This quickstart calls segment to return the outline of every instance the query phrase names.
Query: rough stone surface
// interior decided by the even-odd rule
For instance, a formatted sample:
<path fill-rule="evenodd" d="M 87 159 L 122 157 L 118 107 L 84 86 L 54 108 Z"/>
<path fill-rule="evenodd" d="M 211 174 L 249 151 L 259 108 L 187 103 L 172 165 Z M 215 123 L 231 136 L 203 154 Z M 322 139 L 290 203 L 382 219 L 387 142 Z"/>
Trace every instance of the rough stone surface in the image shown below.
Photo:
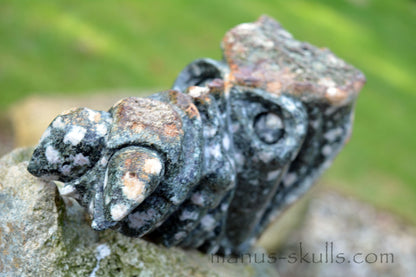
<path fill-rule="evenodd" d="M 29 174 L 26 170 L 33 149 L 18 149 L 3 157 L 0 162 L 0 276 L 277 276 L 273 268 L 266 264 L 219 264 L 211 262 L 211 258 L 196 251 L 186 251 L 175 248 L 168 249 L 139 239 L 129 238 L 118 233 L 109 231 L 101 232 L 93 231 L 90 227 L 83 209 L 73 200 L 61 197 L 55 184 L 45 182 Z"/>
<path fill-rule="evenodd" d="M 249 252 L 257 239 L 275 217 L 307 191 L 313 183 L 330 164 L 345 144 L 351 133 L 355 100 L 365 80 L 362 73 L 327 50 L 296 40 L 276 21 L 263 15 L 257 22 L 240 24 L 226 33 L 223 42 L 224 60 L 199 59 L 190 64 L 180 73 L 171 90 L 156 93 L 146 98 L 130 97 L 120 100 L 107 111 L 96 111 L 86 108 L 73 109 L 57 116 L 47 128 L 34 152 L 28 167 L 29 172 L 40 178 L 65 182 L 64 192 L 73 197 L 88 210 L 95 230 L 114 229 L 128 236 L 145 237 L 165 245 L 199 249 L 203 252 L 226 255 L 239 255 Z"/>
<path fill-rule="evenodd" d="M 324 277 L 342 277 L 346 276 L 363 277 L 388 277 L 392 276 L 399 277 L 416 276 L 416 229 L 390 214 L 376 209 L 355 199 L 330 191 L 324 190 L 314 194 L 304 218 L 303 222 L 295 228 L 278 251 L 280 257 L 287 257 L 278 261 L 276 267 L 282 277 L 313 277 L 317 276 Z M 300 243 L 302 243 L 303 255 L 307 254 L 304 261 L 300 261 Z M 290 254 L 297 258 L 296 262 L 288 259 Z M 342 253 L 345 261 L 335 256 Z M 334 247 L 331 256 L 331 242 Z M 320 262 L 320 254 L 322 254 L 322 262 Z M 311 258 L 315 255 L 315 263 Z M 328 242 L 328 251 L 325 249 Z M 354 262 L 354 255 L 357 255 Z"/>

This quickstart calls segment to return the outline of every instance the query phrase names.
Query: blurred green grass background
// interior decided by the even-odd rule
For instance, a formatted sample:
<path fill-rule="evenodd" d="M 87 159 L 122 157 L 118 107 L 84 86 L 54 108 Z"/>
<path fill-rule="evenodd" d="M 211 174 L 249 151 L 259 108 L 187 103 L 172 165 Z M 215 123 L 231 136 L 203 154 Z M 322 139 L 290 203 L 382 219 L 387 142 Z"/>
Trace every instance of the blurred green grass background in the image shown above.
<path fill-rule="evenodd" d="M 297 38 L 319 46 L 329 47 L 336 54 L 363 71 L 367 77 L 367 84 L 358 99 L 353 137 L 324 177 L 323 184 L 350 193 L 379 207 L 393 211 L 416 224 L 416 160 L 415 155 L 416 121 L 416 2 L 408 0 L 332 0 L 310 1 L 293 0 L 289 1 L 244 0 L 234 1 L 207 0 L 151 1 L 19 1 L 3 0 L 0 4 L 0 110 L 4 110 L 28 95 L 74 94 L 85 94 L 91 91 L 126 88 L 144 89 L 149 87 L 149 94 L 159 88 L 169 88 L 178 73 L 188 62 L 200 57 L 221 58 L 220 41 L 227 30 L 239 23 L 254 21 L 262 14 L 267 14 L 275 18 Z"/>

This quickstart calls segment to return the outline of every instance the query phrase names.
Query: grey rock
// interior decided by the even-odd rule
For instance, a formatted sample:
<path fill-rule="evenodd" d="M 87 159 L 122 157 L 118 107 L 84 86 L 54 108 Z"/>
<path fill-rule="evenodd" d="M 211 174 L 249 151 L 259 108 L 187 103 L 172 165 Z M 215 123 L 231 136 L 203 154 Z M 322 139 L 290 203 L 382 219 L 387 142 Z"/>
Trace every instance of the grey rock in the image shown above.
<path fill-rule="evenodd" d="M 28 148 L 16 150 L 0 159 L 0 276 L 278 276 L 270 264 L 242 264 L 212 263 L 211 256 L 204 255 L 196 251 L 187 251 L 176 248 L 169 249 L 138 239 L 129 238 L 118 233 L 109 231 L 99 232 L 92 230 L 84 209 L 74 200 L 61 196 L 56 185 L 50 182 L 45 182 L 29 174 L 26 169 L 33 149 Z"/>
<path fill-rule="evenodd" d="M 282 277 L 342 277 L 346 276 L 363 277 L 388 277 L 392 276 L 399 277 L 416 276 L 416 228 L 391 214 L 361 202 L 351 197 L 329 190 L 321 190 L 316 192 L 311 200 L 303 222 L 295 229 L 278 250 L 280 257 L 294 256 L 290 263 L 288 258 L 279 260 L 276 267 Z M 302 255 L 308 254 L 304 260 L 300 262 L 300 243 L 302 243 Z"/>

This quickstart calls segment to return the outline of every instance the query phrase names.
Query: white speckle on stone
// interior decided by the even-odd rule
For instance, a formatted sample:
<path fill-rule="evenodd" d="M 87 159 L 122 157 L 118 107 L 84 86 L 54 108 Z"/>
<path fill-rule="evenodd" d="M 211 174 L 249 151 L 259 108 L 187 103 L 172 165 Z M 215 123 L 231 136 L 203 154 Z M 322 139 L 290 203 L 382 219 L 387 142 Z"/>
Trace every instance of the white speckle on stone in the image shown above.
<path fill-rule="evenodd" d="M 268 173 L 267 177 L 267 181 L 272 181 L 276 179 L 280 174 L 281 170 L 274 170 L 276 171 L 272 171 Z"/>
<path fill-rule="evenodd" d="M 267 133 L 263 134 L 265 140 L 268 141 L 274 141 L 275 138 L 273 134 L 271 133 Z"/>
<path fill-rule="evenodd" d="M 230 139 L 228 135 L 225 135 L 223 138 L 223 145 L 224 149 L 228 151 L 230 149 L 230 145 L 231 145 Z"/>
<path fill-rule="evenodd" d="M 70 130 L 65 136 L 63 142 L 66 144 L 70 143 L 74 146 L 78 145 L 81 142 L 85 135 L 87 131 L 86 129 L 80 126 L 79 126 L 73 125 Z"/>
<path fill-rule="evenodd" d="M 92 201 L 94 200 L 90 201 L 88 208 L 89 213 L 92 214 L 93 214 L 94 206 L 94 201 Z M 93 229 L 94 227 L 93 225 L 96 225 L 96 222 L 94 221 L 93 220 L 92 224 Z"/>
<path fill-rule="evenodd" d="M 50 164 L 56 164 L 61 162 L 61 157 L 59 151 L 57 151 L 54 147 L 49 145 L 48 147 L 47 145 L 45 152 L 45 156 L 47 160 Z"/>
<path fill-rule="evenodd" d="M 218 145 L 211 146 L 209 149 L 209 151 L 210 155 L 211 155 L 217 159 L 221 158 L 222 155 L 220 145 L 216 144 Z"/>
<path fill-rule="evenodd" d="M 138 176 L 133 175 L 132 176 L 130 172 L 126 172 L 126 173 L 122 178 L 122 190 L 123 194 L 127 199 L 135 201 L 137 204 L 141 203 L 144 199 L 146 191 L 146 187 L 147 183 L 139 179 Z"/>
<path fill-rule="evenodd" d="M 67 185 L 63 186 L 63 187 L 59 189 L 60 194 L 63 196 L 68 196 L 72 195 L 76 193 L 76 190 L 74 186 L 68 185 Z"/>
<path fill-rule="evenodd" d="M 314 61 L 316 62 L 312 62 L 312 69 L 315 71 L 319 72 L 323 72 L 325 68 L 324 64 L 320 61 Z"/>
<path fill-rule="evenodd" d="M 156 158 L 150 158 L 145 160 L 144 165 L 144 172 L 146 172 L 148 174 L 152 174 L 156 175 L 160 174 L 160 173 L 162 169 L 162 164 L 159 158 L 155 157 Z"/>
<path fill-rule="evenodd" d="M 111 196 L 109 194 L 105 194 L 104 197 L 105 204 L 108 205 L 111 201 Z"/>
<path fill-rule="evenodd" d="M 177 205 L 181 203 L 180 199 L 175 195 L 174 195 L 168 199 L 174 204 Z"/>
<path fill-rule="evenodd" d="M 329 96 L 333 96 L 337 94 L 338 93 L 338 89 L 334 87 L 331 87 L 327 89 L 326 92 Z"/>
<path fill-rule="evenodd" d="M 331 78 L 325 77 L 327 78 L 321 78 L 318 80 L 318 84 L 322 86 L 324 86 L 330 88 L 335 88 L 336 84 Z"/>
<path fill-rule="evenodd" d="M 103 188 L 105 189 L 107 185 L 108 181 L 108 170 L 109 170 L 107 166 L 105 173 L 104 178 Z"/>
<path fill-rule="evenodd" d="M 332 53 L 327 55 L 327 59 L 330 64 L 334 66 L 338 66 L 340 67 L 345 66 L 345 62 L 341 59 L 338 58 L 333 54 Z"/>
<path fill-rule="evenodd" d="M 95 117 L 97 116 L 98 112 L 95 111 L 88 108 L 85 108 L 85 109 L 88 113 L 88 117 L 89 121 L 94 122 L 95 122 Z"/>
<path fill-rule="evenodd" d="M 286 43 L 286 45 L 290 48 L 294 49 L 302 47 L 302 43 L 300 41 L 296 40 L 287 40 Z"/>
<path fill-rule="evenodd" d="M 217 253 L 220 247 L 219 245 L 215 245 L 215 247 L 214 245 L 210 251 L 210 254 L 214 254 Z M 225 248 L 224 252 L 226 255 L 230 255 L 231 251 L 229 249 Z"/>
<path fill-rule="evenodd" d="M 262 46 L 266 49 L 272 49 L 275 45 L 273 41 L 269 40 L 264 40 L 263 42 L 262 40 L 261 46 Z"/>
<path fill-rule="evenodd" d="M 221 204 L 221 208 L 220 206 L 222 212 L 223 212 L 227 211 L 229 204 L 225 203 Z"/>
<path fill-rule="evenodd" d="M 85 165 L 89 165 L 90 163 L 90 162 L 89 158 L 84 156 L 82 153 L 78 153 L 73 159 L 74 161 L 74 165 L 84 166 Z"/>
<path fill-rule="evenodd" d="M 296 107 L 293 102 L 285 98 L 282 98 L 282 101 L 285 108 L 290 112 L 292 112 L 296 110 Z"/>
<path fill-rule="evenodd" d="M 330 106 L 332 107 L 327 108 L 324 113 L 326 115 L 330 115 L 335 112 L 338 108 L 339 107 L 334 106 Z"/>
<path fill-rule="evenodd" d="M 96 249 L 97 253 L 97 254 L 96 258 L 100 260 L 110 255 L 111 253 L 111 249 L 105 244 L 100 244 L 102 245 L 98 245 Z"/>
<path fill-rule="evenodd" d="M 90 277 L 95 277 L 98 270 L 100 261 L 111 254 L 111 249 L 105 244 L 101 244 L 97 246 L 96 250 L 96 254 L 97 264 L 90 275 Z"/>
<path fill-rule="evenodd" d="M 116 204 L 111 206 L 111 211 L 110 211 L 112 219 L 116 221 L 120 221 L 121 220 L 127 215 L 128 211 L 128 206 L 124 204 Z"/>
<path fill-rule="evenodd" d="M 201 224 L 202 228 L 206 231 L 210 231 L 214 229 L 215 228 L 216 222 L 213 216 L 208 214 L 201 219 Z"/>
<path fill-rule="evenodd" d="M 234 156 L 237 163 L 237 164 L 241 166 L 242 164 L 243 166 L 245 162 L 245 158 L 243 154 L 239 152 L 236 152 Z"/>
<path fill-rule="evenodd" d="M 240 30 L 249 31 L 256 30 L 257 26 L 255 24 L 251 23 L 242 23 L 237 26 L 237 29 Z"/>
<path fill-rule="evenodd" d="M 236 41 L 235 40 L 233 36 L 228 36 L 227 38 L 227 42 L 231 44 L 232 44 Z"/>
<path fill-rule="evenodd" d="M 284 127 L 283 122 L 281 118 L 277 115 L 273 113 L 268 113 L 266 116 L 264 124 L 265 124 L 265 128 L 275 129 L 279 129 Z"/>
<path fill-rule="evenodd" d="M 321 153 L 323 154 L 321 155 L 328 156 L 332 153 L 332 147 L 329 145 L 325 145 L 322 149 Z"/>
<path fill-rule="evenodd" d="M 294 184 L 297 180 L 298 179 L 296 174 L 294 173 L 290 173 L 286 174 L 286 175 L 283 180 L 283 183 L 285 187 L 288 187 Z"/>
<path fill-rule="evenodd" d="M 60 172 L 65 176 L 66 176 L 70 175 L 72 167 L 71 165 L 64 165 L 60 168 Z"/>
<path fill-rule="evenodd" d="M 189 88 L 188 93 L 190 96 L 195 97 L 199 97 L 203 94 L 205 94 L 209 92 L 209 88 L 205 87 L 193 86 Z"/>
<path fill-rule="evenodd" d="M 304 73 L 304 70 L 301 68 L 297 68 L 295 71 L 295 73 L 300 75 Z M 310 52 L 306 52 L 305 54 L 309 53 Z"/>
<path fill-rule="evenodd" d="M 198 192 L 195 193 L 191 196 L 191 200 L 193 204 L 200 206 L 203 206 L 204 202 L 204 198 L 202 194 Z"/>
<path fill-rule="evenodd" d="M 215 136 L 217 132 L 217 129 L 213 127 L 205 127 L 203 130 L 204 137 L 207 138 L 211 138 Z"/>
<path fill-rule="evenodd" d="M 130 214 L 129 213 L 128 220 L 128 224 L 130 228 L 138 230 L 154 218 L 157 214 L 156 210 L 152 208 L 150 208 L 150 209 L 144 212 L 138 212 Z"/>
<path fill-rule="evenodd" d="M 294 138 L 292 137 L 287 137 L 286 140 L 286 147 L 291 147 L 295 146 L 296 142 Z M 292 153 L 296 155 L 296 152 Z"/>
<path fill-rule="evenodd" d="M 91 224 L 91 228 L 96 229 L 98 226 L 97 222 L 94 220 L 93 220 Z M 92 212 L 92 210 L 89 211 Z"/>
<path fill-rule="evenodd" d="M 260 160 L 264 162 L 264 163 L 268 163 L 274 158 L 274 154 L 270 152 L 266 152 L 262 151 L 264 152 L 260 152 L 258 156 Z"/>
<path fill-rule="evenodd" d="M 198 213 L 193 211 L 184 210 L 181 214 L 179 218 L 181 221 L 188 220 L 197 220 L 198 218 Z"/>
<path fill-rule="evenodd" d="M 332 129 L 328 131 L 324 134 L 324 138 L 330 142 L 334 141 L 335 140 L 340 136 L 342 135 L 343 131 L 343 129 L 339 127 L 338 128 Z"/>
<path fill-rule="evenodd" d="M 174 239 L 177 240 L 182 240 L 184 237 L 185 239 L 186 233 L 182 231 L 180 232 L 179 232 L 174 235 Z"/>
<path fill-rule="evenodd" d="M 106 157 L 102 157 L 100 160 L 100 164 L 103 166 L 106 166 L 108 162 L 108 159 Z"/>
<path fill-rule="evenodd" d="M 98 136 L 102 137 L 106 135 L 108 131 L 108 130 L 105 124 L 99 124 L 97 125 L 96 126 L 96 132 Z"/>
<path fill-rule="evenodd" d="M 299 196 L 294 194 L 288 194 L 286 198 L 285 204 L 288 205 L 292 204 L 293 203 L 297 200 Z"/>
<path fill-rule="evenodd" d="M 58 116 L 60 117 L 58 117 L 53 121 L 52 126 L 54 128 L 59 129 L 63 129 L 65 127 L 65 123 L 63 121 L 62 117 Z"/>
<path fill-rule="evenodd" d="M 305 126 L 301 124 L 300 124 L 298 125 L 297 125 L 296 129 L 296 133 L 299 134 L 304 134 L 305 132 Z"/>

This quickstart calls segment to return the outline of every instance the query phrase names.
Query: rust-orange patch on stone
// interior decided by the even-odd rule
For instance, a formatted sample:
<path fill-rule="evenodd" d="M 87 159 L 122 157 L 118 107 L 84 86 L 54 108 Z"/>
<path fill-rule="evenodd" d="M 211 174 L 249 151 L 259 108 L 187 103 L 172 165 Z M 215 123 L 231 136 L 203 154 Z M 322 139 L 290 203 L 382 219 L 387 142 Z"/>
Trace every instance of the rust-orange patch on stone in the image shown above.
<path fill-rule="evenodd" d="M 174 90 L 170 90 L 172 91 L 169 91 L 169 98 L 171 101 L 173 103 L 183 110 L 184 110 L 187 115 L 192 119 L 200 116 L 198 109 L 196 107 L 189 96 L 183 93 Z"/>
<path fill-rule="evenodd" d="M 130 168 L 133 162 L 134 161 L 130 158 L 126 158 L 124 164 L 124 165 L 126 168 Z"/>
<path fill-rule="evenodd" d="M 178 126 L 177 125 L 173 123 L 169 123 L 164 125 L 164 135 L 170 137 L 175 137 L 181 134 L 182 130 L 178 128 Z"/>
<path fill-rule="evenodd" d="M 189 105 L 185 111 L 188 116 L 192 119 L 196 117 L 199 117 L 200 115 L 198 110 L 195 105 L 191 104 L 193 105 Z"/>
<path fill-rule="evenodd" d="M 101 119 L 101 114 L 99 113 L 95 113 L 94 120 L 97 124 Z"/>
<path fill-rule="evenodd" d="M 257 22 L 238 25 L 227 33 L 222 42 L 224 57 L 230 69 L 229 76 L 225 79 L 226 88 L 232 85 L 263 89 L 278 96 L 283 93 L 295 95 L 305 102 L 315 101 L 328 103 L 334 105 L 342 105 L 353 102 L 365 81 L 364 75 L 358 70 L 344 62 L 327 49 L 321 49 L 304 42 L 297 41 L 274 20 L 266 16 L 262 16 Z M 319 82 L 323 75 L 327 79 L 326 83 Z M 299 91 L 303 88 L 308 88 L 308 90 Z M 305 87 L 305 83 L 313 84 Z M 295 86 L 297 90 L 289 90 Z M 324 92 L 329 88 L 329 93 Z"/>
<path fill-rule="evenodd" d="M 145 188 L 145 183 L 139 179 L 136 173 L 130 172 L 126 172 L 126 173 L 122 178 L 123 186 L 122 191 L 123 189 L 123 194 L 130 200 L 135 200 L 135 201 L 139 200 L 144 199 L 144 195 L 143 195 Z"/>
<path fill-rule="evenodd" d="M 269 82 L 267 85 L 267 91 L 281 91 L 282 87 L 282 84 L 278 81 L 277 80 L 273 82 Z"/>
<path fill-rule="evenodd" d="M 135 132 L 139 132 L 143 130 L 144 130 L 145 126 L 140 122 L 132 122 L 131 127 L 131 129 L 135 131 Z"/>
<path fill-rule="evenodd" d="M 141 180 L 149 181 L 150 179 L 148 174 L 144 173 L 141 173 L 143 174 L 139 174 L 141 175 L 139 176 Z"/>
<path fill-rule="evenodd" d="M 223 93 L 225 88 L 225 84 L 223 80 L 217 78 L 208 83 L 207 86 L 209 89 L 209 93 L 214 95 L 218 94 L 222 94 Z"/>

